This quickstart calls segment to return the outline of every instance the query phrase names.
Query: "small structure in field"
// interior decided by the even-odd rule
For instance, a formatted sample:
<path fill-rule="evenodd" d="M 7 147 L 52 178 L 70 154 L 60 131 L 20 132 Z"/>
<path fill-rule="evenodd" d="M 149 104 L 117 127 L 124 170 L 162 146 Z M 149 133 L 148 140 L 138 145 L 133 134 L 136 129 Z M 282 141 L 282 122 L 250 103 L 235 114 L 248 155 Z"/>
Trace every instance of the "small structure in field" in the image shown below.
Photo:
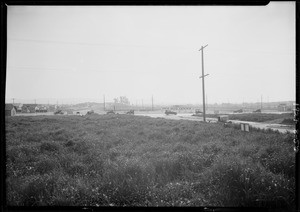
<path fill-rule="evenodd" d="M 249 132 L 250 130 L 250 125 L 247 123 L 241 123 L 241 130 L 244 131 Z"/>
<path fill-rule="evenodd" d="M 218 121 L 221 122 L 227 122 L 229 119 L 228 115 L 221 115 L 219 116 L 218 117 Z"/>
<path fill-rule="evenodd" d="M 15 116 L 16 114 L 16 108 L 12 105 L 14 104 L 5 104 L 5 116 Z"/>

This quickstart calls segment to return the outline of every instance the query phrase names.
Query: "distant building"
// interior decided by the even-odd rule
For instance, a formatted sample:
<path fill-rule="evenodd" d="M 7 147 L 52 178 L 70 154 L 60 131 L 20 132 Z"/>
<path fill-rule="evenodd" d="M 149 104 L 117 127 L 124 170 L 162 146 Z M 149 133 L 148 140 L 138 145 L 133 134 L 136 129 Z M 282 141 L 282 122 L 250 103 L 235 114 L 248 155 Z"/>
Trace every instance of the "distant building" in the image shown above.
<path fill-rule="evenodd" d="M 277 108 L 278 108 L 278 111 L 283 112 L 287 111 L 287 105 L 285 104 L 279 104 Z"/>
<path fill-rule="evenodd" d="M 12 104 L 5 104 L 5 116 L 15 116 L 16 114 L 16 107 Z"/>
<path fill-rule="evenodd" d="M 55 106 L 51 105 L 48 107 L 48 111 L 50 112 L 54 112 L 55 110 Z"/>
<path fill-rule="evenodd" d="M 14 106 L 16 110 L 17 113 L 21 113 L 22 111 L 22 105 L 24 104 L 20 103 L 18 104 L 14 104 Z"/>
<path fill-rule="evenodd" d="M 35 113 L 36 111 L 36 109 L 37 105 L 35 104 L 23 104 L 22 108 L 22 112 L 25 113 Z"/>

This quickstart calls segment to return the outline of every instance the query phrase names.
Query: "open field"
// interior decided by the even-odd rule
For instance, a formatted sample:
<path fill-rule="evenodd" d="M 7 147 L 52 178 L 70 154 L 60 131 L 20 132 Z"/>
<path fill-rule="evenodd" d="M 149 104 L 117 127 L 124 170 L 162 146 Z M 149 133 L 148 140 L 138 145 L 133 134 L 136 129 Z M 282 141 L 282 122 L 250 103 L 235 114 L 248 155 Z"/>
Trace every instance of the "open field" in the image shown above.
<path fill-rule="evenodd" d="M 208 123 L 124 115 L 99 115 L 95 114 L 88 116 L 56 116 L 6 117 L 7 187 L 7 200 L 9 205 L 65 205 L 112 206 L 251 206 L 284 208 L 288 210 L 294 209 L 295 199 L 295 157 L 293 149 L 293 141 L 294 135 L 289 133 L 283 134 L 265 130 L 254 130 L 250 132 L 243 132 L 236 128 L 217 123 Z"/>

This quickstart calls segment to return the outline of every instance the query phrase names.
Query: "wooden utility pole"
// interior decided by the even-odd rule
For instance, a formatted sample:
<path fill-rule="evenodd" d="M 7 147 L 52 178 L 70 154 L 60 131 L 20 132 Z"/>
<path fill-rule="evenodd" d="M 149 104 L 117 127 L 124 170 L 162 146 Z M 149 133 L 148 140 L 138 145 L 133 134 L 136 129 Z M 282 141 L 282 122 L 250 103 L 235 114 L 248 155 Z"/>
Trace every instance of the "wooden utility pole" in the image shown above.
<path fill-rule="evenodd" d="M 104 108 L 104 112 L 105 110 L 105 95 L 103 95 Z"/>
<path fill-rule="evenodd" d="M 261 111 L 262 109 L 262 94 L 261 96 Z"/>
<path fill-rule="evenodd" d="M 209 74 L 205 75 L 204 74 L 204 68 L 203 49 L 209 45 L 203 46 L 205 47 L 201 46 L 201 49 L 198 51 L 201 51 L 202 55 L 201 53 L 202 57 L 202 76 L 199 77 L 202 78 L 202 83 L 203 99 L 203 121 L 206 122 L 206 118 L 205 107 L 205 90 L 204 77 L 208 75 Z"/>
<path fill-rule="evenodd" d="M 152 96 L 152 112 L 153 110 L 153 94 Z"/>
<path fill-rule="evenodd" d="M 14 98 L 12 98 L 13 102 L 14 105 Z"/>

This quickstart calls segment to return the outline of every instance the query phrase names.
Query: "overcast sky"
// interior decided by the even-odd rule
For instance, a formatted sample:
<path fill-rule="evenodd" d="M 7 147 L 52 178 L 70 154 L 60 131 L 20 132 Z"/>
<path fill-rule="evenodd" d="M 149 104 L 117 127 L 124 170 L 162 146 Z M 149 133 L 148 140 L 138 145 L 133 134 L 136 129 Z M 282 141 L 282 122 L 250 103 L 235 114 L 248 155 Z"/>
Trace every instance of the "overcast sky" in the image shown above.
<path fill-rule="evenodd" d="M 11 102 L 14 97 L 16 102 L 24 100 L 52 101 L 56 103 L 56 99 L 67 102 L 91 100 L 102 103 L 104 93 L 108 101 L 116 97 L 126 95 L 132 103 L 143 100 L 144 104 L 151 103 L 152 94 L 156 103 L 185 104 L 202 103 L 202 80 L 198 79 L 201 74 L 201 46 L 209 45 L 204 49 L 204 66 L 205 74 L 209 74 L 205 79 L 205 89 L 209 103 L 225 103 L 259 102 L 262 94 L 264 102 L 295 100 L 295 2 L 272 2 L 266 6 L 107 6 L 78 6 L 74 7 L 52 6 L 8 6 L 8 14 L 6 99 Z"/>

